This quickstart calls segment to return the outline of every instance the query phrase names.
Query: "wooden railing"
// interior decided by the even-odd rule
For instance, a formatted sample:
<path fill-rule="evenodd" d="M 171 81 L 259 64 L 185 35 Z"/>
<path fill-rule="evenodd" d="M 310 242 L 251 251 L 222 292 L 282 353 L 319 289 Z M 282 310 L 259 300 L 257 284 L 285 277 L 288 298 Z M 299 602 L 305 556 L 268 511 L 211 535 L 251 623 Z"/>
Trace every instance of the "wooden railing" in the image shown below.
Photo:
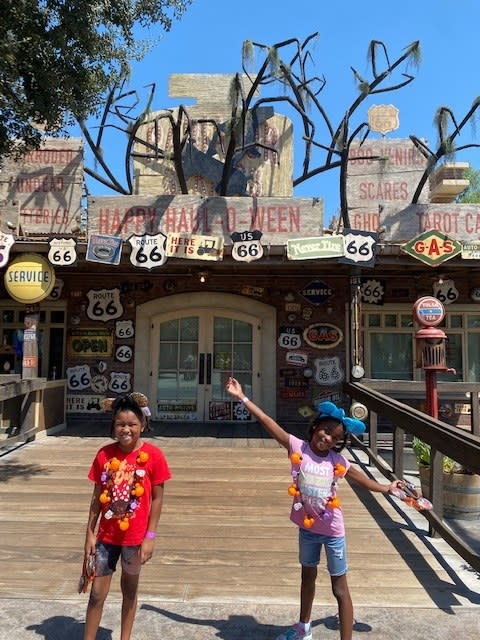
<path fill-rule="evenodd" d="M 443 455 L 449 456 L 474 473 L 480 474 L 480 437 L 478 433 L 478 385 L 462 385 L 462 391 L 458 387 L 458 383 L 454 384 L 455 393 L 460 393 L 465 400 L 465 393 L 471 392 L 470 399 L 472 403 L 472 418 L 477 417 L 477 423 L 473 422 L 470 430 L 449 425 L 403 403 L 390 395 L 386 395 L 365 384 L 345 382 L 344 391 L 352 400 L 363 403 L 369 410 L 369 423 L 368 439 L 362 440 L 355 437 L 355 444 L 362 448 L 367 454 L 371 463 L 388 479 L 404 478 L 404 458 L 406 443 L 406 434 L 416 436 L 431 446 L 432 462 L 430 470 L 430 498 L 433 504 L 433 510 L 421 512 L 429 522 L 431 535 L 439 535 L 463 558 L 477 571 L 480 571 L 480 556 L 450 528 L 443 518 Z M 379 454 L 377 425 L 379 416 L 389 420 L 392 430 L 392 464 L 388 464 Z M 369 384 L 377 384 L 376 380 Z"/>
<path fill-rule="evenodd" d="M 0 450 L 14 446 L 34 439 L 36 434 L 41 431 L 51 432 L 63 429 L 66 425 L 66 416 L 65 412 L 66 402 L 66 384 L 65 380 L 50 381 L 44 378 L 21 379 L 20 376 L 0 376 Z"/>

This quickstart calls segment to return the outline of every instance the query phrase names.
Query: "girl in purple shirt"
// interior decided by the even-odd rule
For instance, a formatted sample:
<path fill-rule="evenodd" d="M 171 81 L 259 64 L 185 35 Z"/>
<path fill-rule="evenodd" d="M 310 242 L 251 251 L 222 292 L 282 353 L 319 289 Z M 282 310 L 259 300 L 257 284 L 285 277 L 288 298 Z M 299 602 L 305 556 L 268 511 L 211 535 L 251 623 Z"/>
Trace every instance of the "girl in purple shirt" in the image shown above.
<path fill-rule="evenodd" d="M 312 640 L 311 617 L 320 552 L 324 546 L 332 589 L 338 605 L 341 640 L 351 640 L 353 631 L 353 607 L 347 581 L 347 566 L 343 514 L 336 494 L 337 480 L 346 476 L 355 483 L 374 492 L 388 493 L 401 488 L 402 482 L 397 480 L 388 485 L 377 482 L 352 465 L 340 452 L 347 433 L 361 434 L 366 428 L 363 422 L 345 416 L 345 412 L 329 401 L 318 404 L 319 413 L 310 427 L 307 440 L 303 440 L 288 433 L 259 407 L 246 397 L 239 382 L 234 378 L 229 378 L 226 384 L 226 391 L 244 404 L 252 416 L 259 421 L 271 436 L 288 451 L 291 465 L 292 481 L 289 491 L 293 498 L 290 519 L 299 527 L 299 559 L 301 566 L 301 581 L 300 614 L 298 622 L 278 636 L 276 640 Z"/>

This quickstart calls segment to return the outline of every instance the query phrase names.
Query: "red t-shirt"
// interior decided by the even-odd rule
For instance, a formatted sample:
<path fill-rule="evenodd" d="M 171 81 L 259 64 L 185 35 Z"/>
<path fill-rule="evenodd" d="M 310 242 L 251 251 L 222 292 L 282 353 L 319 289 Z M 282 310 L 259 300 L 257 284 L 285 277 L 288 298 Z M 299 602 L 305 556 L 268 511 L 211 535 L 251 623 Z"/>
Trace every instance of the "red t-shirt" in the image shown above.
<path fill-rule="evenodd" d="M 169 466 L 163 452 L 157 447 L 152 445 L 147 442 L 143 442 L 140 448 L 127 454 L 122 451 L 116 442 L 101 448 L 97 453 L 88 474 L 88 478 L 100 486 L 102 490 L 109 497 L 109 501 L 101 505 L 102 509 L 97 536 L 98 540 L 106 543 L 123 546 L 133 546 L 141 544 L 144 538 L 148 524 L 153 486 L 162 484 L 171 477 Z M 119 518 L 126 514 L 128 518 L 129 527 L 123 532 L 119 526 Z M 143 494 L 138 497 L 132 496 L 132 491 L 137 484 L 143 487 Z M 119 461 L 118 469 L 110 469 L 110 462 L 114 457 Z M 148 454 L 148 459 L 144 462 L 139 462 L 137 458 L 141 452 Z"/>

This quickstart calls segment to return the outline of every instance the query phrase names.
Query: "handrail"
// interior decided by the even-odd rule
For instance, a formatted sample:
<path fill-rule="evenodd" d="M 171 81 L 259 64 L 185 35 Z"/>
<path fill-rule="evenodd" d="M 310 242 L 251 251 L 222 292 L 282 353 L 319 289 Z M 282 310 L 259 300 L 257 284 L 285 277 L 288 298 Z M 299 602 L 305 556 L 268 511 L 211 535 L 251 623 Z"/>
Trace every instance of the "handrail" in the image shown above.
<path fill-rule="evenodd" d="M 432 453 L 430 497 L 433 503 L 433 511 L 420 511 L 429 522 L 431 535 L 438 534 L 467 562 L 477 571 L 480 571 L 480 556 L 450 528 L 443 518 L 442 498 L 443 488 L 442 465 L 443 455 L 449 456 L 473 472 L 480 474 L 480 437 L 474 434 L 431 417 L 415 409 L 360 383 L 345 382 L 343 386 L 344 391 L 351 399 L 365 404 L 370 414 L 369 428 L 370 441 L 368 447 L 360 439 L 354 438 L 355 443 L 367 452 L 370 461 L 389 480 L 403 477 L 403 453 L 405 441 L 404 434 L 407 432 L 416 436 L 431 446 Z M 392 422 L 393 434 L 393 457 L 391 469 L 387 466 L 384 460 L 378 455 L 377 440 L 377 415 L 384 416 Z"/>

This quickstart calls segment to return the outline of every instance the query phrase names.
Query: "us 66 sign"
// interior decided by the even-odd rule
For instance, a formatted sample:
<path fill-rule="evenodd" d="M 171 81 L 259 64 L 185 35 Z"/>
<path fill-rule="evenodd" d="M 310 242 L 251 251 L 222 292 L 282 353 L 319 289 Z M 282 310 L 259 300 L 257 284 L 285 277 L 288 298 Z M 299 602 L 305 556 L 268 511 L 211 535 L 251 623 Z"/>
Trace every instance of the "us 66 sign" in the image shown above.
<path fill-rule="evenodd" d="M 293 327 L 287 326 L 285 327 L 280 327 L 280 334 L 278 340 L 279 346 L 288 349 L 295 349 L 301 346 L 302 341 L 301 336 L 301 330 L 297 327 Z"/>
<path fill-rule="evenodd" d="M 263 255 L 263 247 L 260 242 L 262 234 L 259 230 L 253 230 L 255 231 L 235 232 L 230 236 L 233 242 L 232 251 L 232 258 L 237 261 L 250 262 L 260 259 Z"/>

